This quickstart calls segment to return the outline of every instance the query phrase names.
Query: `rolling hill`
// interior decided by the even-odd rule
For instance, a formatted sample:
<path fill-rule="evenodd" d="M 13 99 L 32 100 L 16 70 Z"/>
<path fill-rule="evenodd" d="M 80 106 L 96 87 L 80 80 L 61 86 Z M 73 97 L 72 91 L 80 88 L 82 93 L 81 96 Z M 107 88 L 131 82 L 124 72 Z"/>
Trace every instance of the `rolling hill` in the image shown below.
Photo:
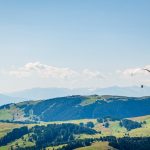
<path fill-rule="evenodd" d="M 137 98 L 133 97 L 113 96 L 109 96 L 107 95 L 103 96 L 93 95 L 89 96 L 85 96 L 75 95 L 77 96 L 72 96 L 56 98 L 46 100 L 32 101 L 21 102 L 16 104 L 11 104 L 5 105 L 0 107 L 0 120 L 21 121 L 55 121 L 73 120 L 82 119 L 90 119 L 102 117 L 110 116 L 114 118 L 125 118 L 141 116 L 148 115 L 150 114 L 150 97 L 143 97 Z"/>

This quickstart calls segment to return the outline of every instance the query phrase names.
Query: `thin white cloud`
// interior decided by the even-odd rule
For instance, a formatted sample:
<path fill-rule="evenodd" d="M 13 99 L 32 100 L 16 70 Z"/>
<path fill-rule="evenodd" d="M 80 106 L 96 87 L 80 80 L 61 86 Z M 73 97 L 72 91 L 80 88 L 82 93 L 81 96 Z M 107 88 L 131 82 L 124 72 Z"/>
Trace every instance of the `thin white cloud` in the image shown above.
<path fill-rule="evenodd" d="M 106 78 L 98 71 L 91 71 L 87 69 L 84 69 L 82 72 L 83 76 L 88 76 L 86 77 L 93 78 L 101 79 L 104 78 L 102 79 Z"/>
<path fill-rule="evenodd" d="M 48 65 L 42 64 L 39 62 L 34 62 L 32 63 L 28 63 L 23 66 L 23 67 L 13 70 L 9 71 L 10 75 L 13 75 L 20 78 L 25 77 L 29 77 L 34 74 L 35 75 L 39 75 L 41 77 L 46 78 L 50 77 L 55 78 L 67 78 L 72 76 L 76 74 L 76 72 L 68 68 L 60 68 Z"/>
<path fill-rule="evenodd" d="M 94 78 L 98 79 L 102 79 L 105 77 L 98 71 L 92 71 L 88 69 L 85 69 L 81 71 L 77 71 L 69 68 L 64 68 L 56 67 L 40 63 L 41 62 L 31 62 L 26 64 L 22 67 L 9 71 L 9 74 L 20 78 L 27 77 L 29 77 L 33 75 L 33 74 L 43 78 L 60 78 L 58 79 L 79 78 L 90 79 Z"/>

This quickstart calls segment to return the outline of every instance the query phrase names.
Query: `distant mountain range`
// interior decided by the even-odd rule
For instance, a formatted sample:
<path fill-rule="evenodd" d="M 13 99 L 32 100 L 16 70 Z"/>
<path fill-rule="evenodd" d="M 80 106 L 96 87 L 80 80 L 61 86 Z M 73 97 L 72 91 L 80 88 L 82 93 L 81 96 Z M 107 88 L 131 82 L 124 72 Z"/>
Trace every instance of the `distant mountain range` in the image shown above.
<path fill-rule="evenodd" d="M 137 98 L 133 97 L 113 96 L 106 95 L 102 96 L 95 95 L 87 96 L 83 96 L 78 95 L 74 96 L 70 96 L 50 99 L 46 100 L 32 101 L 21 102 L 16 104 L 11 104 L 5 105 L 0 107 L 0 114 L 4 114 L 0 116 L 0 120 L 19 121 L 51 121 L 70 120 L 85 119 L 89 119 L 109 116 L 113 118 L 124 118 L 142 116 L 146 115 L 150 115 L 150 97 L 143 97 Z"/>
<path fill-rule="evenodd" d="M 14 97 L 2 94 L 0 94 L 0 105 L 1 105 L 12 103 L 16 103 L 24 100 L 26 99 L 22 98 Z"/>
<path fill-rule="evenodd" d="M 91 95 L 95 94 L 100 95 L 113 95 L 124 96 L 139 97 L 146 96 L 150 96 L 150 87 L 146 87 L 142 88 L 136 86 L 130 87 L 124 87 L 112 86 L 114 87 L 102 88 L 92 89 L 84 88 L 76 89 L 58 88 L 37 88 L 29 89 L 12 93 L 8 93 L 9 96 L 15 97 L 19 97 L 32 100 L 43 99 L 47 99 L 57 97 L 67 96 L 76 95 Z"/>

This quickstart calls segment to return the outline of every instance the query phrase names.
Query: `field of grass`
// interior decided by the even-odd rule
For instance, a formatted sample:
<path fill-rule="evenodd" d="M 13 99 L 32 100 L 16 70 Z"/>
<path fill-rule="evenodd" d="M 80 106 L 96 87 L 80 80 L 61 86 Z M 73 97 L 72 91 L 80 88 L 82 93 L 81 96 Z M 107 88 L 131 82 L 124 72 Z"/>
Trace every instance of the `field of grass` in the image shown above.
<path fill-rule="evenodd" d="M 12 123 L 0 123 L 0 139 L 2 137 L 13 129 L 16 128 L 18 128 L 24 125 Z"/>
<path fill-rule="evenodd" d="M 130 135 L 128 136 L 135 137 L 149 137 L 150 135 L 150 116 L 143 116 L 141 117 L 130 118 L 128 119 L 134 120 L 140 122 L 141 122 L 145 121 L 146 123 L 147 124 L 143 124 L 141 128 L 134 129 L 130 131 L 127 131 L 127 129 L 123 127 L 122 128 L 119 124 L 119 121 L 109 121 L 110 126 L 108 127 L 110 128 L 105 128 L 102 124 L 98 123 L 97 123 L 96 119 L 86 120 L 82 120 L 72 121 L 70 122 L 79 124 L 80 122 L 87 123 L 88 121 L 92 121 L 93 122 L 95 126 L 94 129 L 97 131 L 101 131 L 101 134 L 91 135 L 93 136 L 87 135 L 81 135 L 78 137 L 82 139 L 86 138 L 90 138 L 94 137 L 97 138 L 99 136 L 100 137 L 112 135 L 118 137 L 122 137 L 126 135 L 127 132 Z"/>
<path fill-rule="evenodd" d="M 121 137 L 126 136 L 127 133 L 130 137 L 150 137 L 150 116 L 141 116 L 143 117 L 128 118 L 139 122 L 146 122 L 146 124 L 143 124 L 141 128 L 134 129 L 130 131 L 127 131 L 123 126 L 122 128 L 119 124 L 119 121 L 109 121 L 109 127 L 107 128 L 104 127 L 102 123 L 98 123 L 96 119 L 87 119 L 75 120 L 65 121 L 47 122 L 42 122 L 39 124 L 37 125 L 43 125 L 52 124 L 57 123 L 55 124 L 67 123 L 71 123 L 78 124 L 83 123 L 85 124 L 90 121 L 94 123 L 95 126 L 94 129 L 99 132 L 100 133 L 98 133 L 94 135 L 88 135 L 84 134 L 76 135 L 76 139 L 96 138 L 112 135 L 117 137 Z M 15 148 L 17 145 L 21 147 L 28 147 L 33 146 L 35 145 L 34 141 L 32 142 L 29 141 L 28 136 L 29 135 L 25 135 L 25 136 L 11 143 L 10 143 L 6 146 L 0 147 L 0 150 L 9 150 L 11 146 Z M 13 129 L 16 128 L 18 128 L 22 126 L 27 126 L 30 128 L 38 124 L 27 124 L 29 125 L 10 123 L 0 123 L 0 138 L 2 137 Z M 106 142 L 98 142 L 93 144 L 90 146 L 82 148 L 76 149 L 79 150 L 96 150 L 97 148 L 99 149 L 100 147 L 108 149 L 108 143 Z M 48 147 L 47 150 L 52 150 L 53 148 L 57 149 L 59 147 Z M 110 150 L 110 147 L 109 148 Z"/>
<path fill-rule="evenodd" d="M 132 118 L 130 119 L 140 122 L 144 122 L 145 120 L 146 124 L 143 124 L 141 128 L 139 128 L 132 130 L 129 132 L 129 136 L 134 137 L 150 137 L 150 115 L 146 115 L 148 116 L 144 116 Z"/>
<path fill-rule="evenodd" d="M 28 136 L 29 135 L 24 135 L 23 137 L 13 142 L 8 144 L 8 145 L 0 147 L 0 150 L 2 149 L 3 150 L 8 150 L 12 147 L 14 149 L 16 149 L 18 146 L 23 148 L 27 147 L 31 147 L 35 145 L 35 142 L 34 141 L 30 142 Z"/>
<path fill-rule="evenodd" d="M 110 128 L 111 134 L 112 135 L 118 137 L 123 137 L 127 131 L 126 128 L 122 127 L 119 125 L 119 121 L 114 121 L 116 122 L 111 122 L 110 125 L 109 130 Z"/>
<path fill-rule="evenodd" d="M 148 121 L 146 122 L 150 123 L 150 115 L 145 115 L 147 116 L 143 116 L 130 118 L 129 119 L 142 122 L 143 121 Z"/>
<path fill-rule="evenodd" d="M 150 127 L 141 127 L 143 128 L 138 128 L 130 131 L 129 134 L 130 137 L 150 137 Z"/>
<path fill-rule="evenodd" d="M 105 128 L 102 123 L 98 123 L 96 119 L 79 119 L 81 120 L 77 120 L 61 121 L 45 122 L 41 122 L 41 123 L 37 125 L 41 125 L 54 124 L 71 123 L 78 124 L 83 123 L 85 124 L 90 121 L 94 123 L 95 127 L 93 128 L 97 131 L 101 131 L 101 134 L 97 134 L 101 136 L 113 135 L 117 137 L 121 137 L 124 136 L 127 131 L 123 126 L 122 128 L 119 124 L 119 121 L 109 121 L 110 126 L 108 127 L 110 128 Z M 149 131 L 150 133 L 150 116 L 143 116 L 141 117 L 131 118 L 129 119 L 141 122 L 146 121 L 146 124 L 142 125 L 142 128 L 136 129 L 133 130 L 128 132 L 132 136 L 137 136 L 136 132 L 138 132 L 139 137 L 140 136 L 149 135 L 150 137 Z M 18 124 L 4 123 L 0 123 L 0 127 L 3 126 L 0 131 L 1 131 L 0 134 L 4 131 L 2 130 L 7 130 L 7 128 L 9 132 L 9 125 L 11 129 L 12 128 L 23 126 L 23 125 Z M 27 125 L 29 128 L 36 125 L 38 124 L 29 124 Z"/>
<path fill-rule="evenodd" d="M 61 148 L 67 144 L 64 144 L 62 145 L 50 147 L 47 147 L 46 150 L 58 150 L 56 149 Z"/>
<path fill-rule="evenodd" d="M 17 108 L 12 104 L 10 107 L 10 109 L 1 109 L 0 112 L 0 120 L 10 120 L 8 121 L 13 120 L 15 119 L 17 122 L 17 120 L 22 121 L 24 120 L 24 115 L 23 111 Z"/>
<path fill-rule="evenodd" d="M 101 100 L 105 100 L 110 97 L 112 96 L 106 95 L 102 96 L 96 95 L 90 95 L 92 96 L 88 96 L 83 102 L 82 101 L 80 105 L 83 106 L 88 105 L 94 103 L 98 100 L 98 101 Z"/>
<path fill-rule="evenodd" d="M 13 118 L 13 116 L 11 114 L 11 110 L 0 110 L 0 120 L 12 120 Z"/>
<path fill-rule="evenodd" d="M 82 106 L 88 105 L 94 103 L 97 99 L 101 99 L 101 97 L 99 96 L 94 95 L 89 97 L 80 104 Z"/>
<path fill-rule="evenodd" d="M 9 150 L 11 149 L 7 146 L 2 146 L 1 148 L 0 146 L 0 150 Z"/>
<path fill-rule="evenodd" d="M 30 142 L 29 139 L 28 135 L 24 135 L 23 137 L 17 140 L 12 143 L 11 144 L 11 145 L 14 149 L 16 146 L 23 147 L 31 147 L 35 145 L 35 142 L 34 141 Z"/>
<path fill-rule="evenodd" d="M 96 142 L 94 143 L 90 146 L 80 148 L 74 149 L 77 150 L 115 150 L 115 149 L 109 146 L 108 143 L 109 142 Z"/>

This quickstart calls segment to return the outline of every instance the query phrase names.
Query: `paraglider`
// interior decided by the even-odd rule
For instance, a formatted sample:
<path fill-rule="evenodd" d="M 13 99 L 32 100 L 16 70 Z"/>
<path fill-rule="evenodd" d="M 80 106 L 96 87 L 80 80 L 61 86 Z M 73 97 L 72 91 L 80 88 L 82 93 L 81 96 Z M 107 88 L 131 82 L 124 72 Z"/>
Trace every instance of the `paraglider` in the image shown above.
<path fill-rule="evenodd" d="M 144 70 L 150 73 L 150 70 L 145 68 L 142 70 Z M 141 88 L 144 88 L 144 85 L 141 85 Z"/>
<path fill-rule="evenodd" d="M 150 69 L 144 68 L 139 69 L 145 71 L 149 73 L 150 73 Z M 141 84 L 140 88 L 144 88 L 144 86 L 145 85 Z M 134 75 L 134 73 L 131 73 L 131 77 L 135 76 Z"/>

